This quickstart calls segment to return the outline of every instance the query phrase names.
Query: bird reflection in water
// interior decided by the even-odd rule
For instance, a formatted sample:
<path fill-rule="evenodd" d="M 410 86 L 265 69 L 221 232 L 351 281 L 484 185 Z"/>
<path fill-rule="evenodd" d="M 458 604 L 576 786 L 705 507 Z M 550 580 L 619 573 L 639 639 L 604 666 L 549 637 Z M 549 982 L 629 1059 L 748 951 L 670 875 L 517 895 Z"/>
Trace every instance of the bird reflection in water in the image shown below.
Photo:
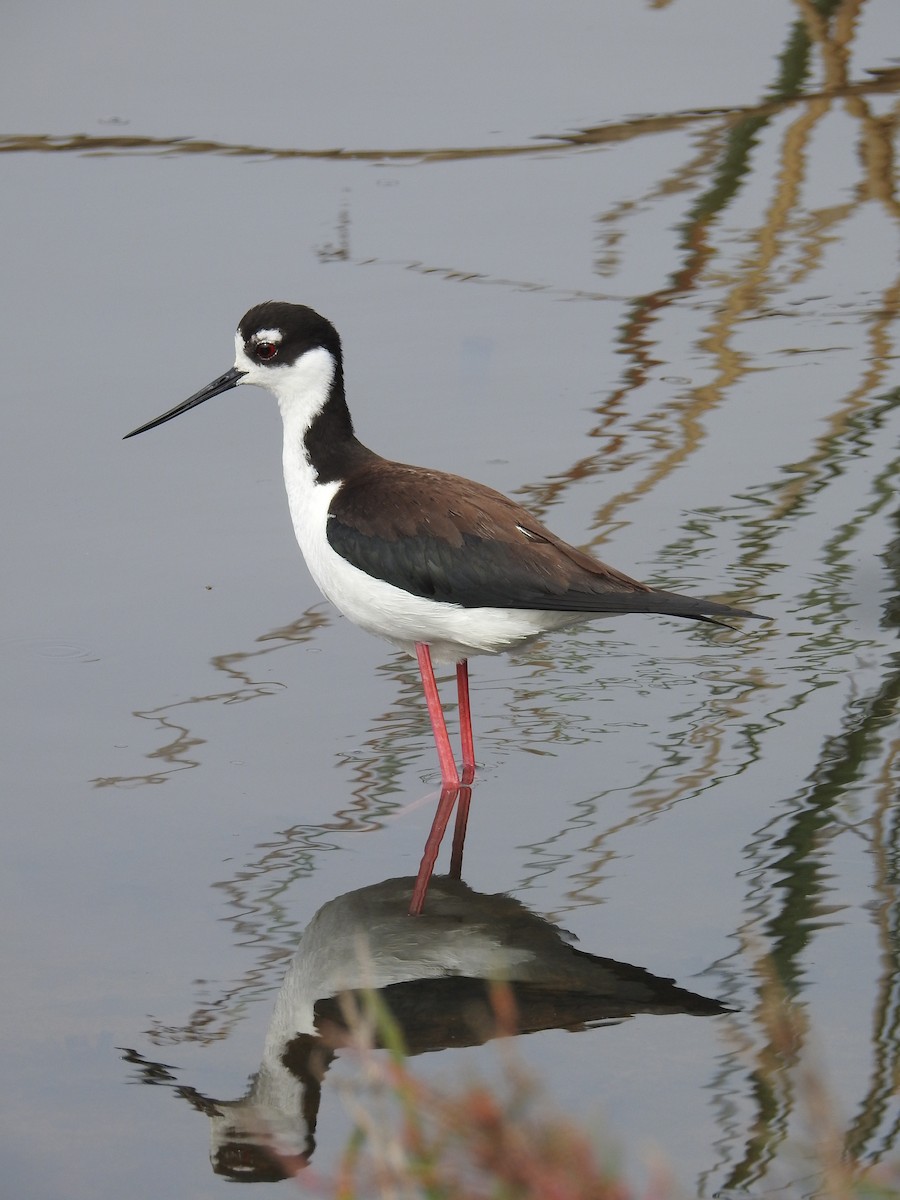
<path fill-rule="evenodd" d="M 434 877 L 425 914 L 413 920 L 407 914 L 414 878 L 395 878 L 342 895 L 324 905 L 305 928 L 278 994 L 258 1070 L 245 1096 L 229 1101 L 207 1098 L 192 1088 L 177 1085 L 170 1068 L 148 1062 L 132 1050 L 126 1054 L 145 1082 L 170 1086 L 210 1119 L 211 1163 L 216 1174 L 249 1183 L 287 1178 L 309 1163 L 314 1151 L 316 1123 L 324 1078 L 335 1054 L 354 1039 L 345 1022 L 348 995 L 374 990 L 391 1012 L 411 1055 L 482 1044 L 499 1035 L 555 1029 L 578 1031 L 644 1014 L 714 1015 L 727 1011 L 718 1001 L 693 993 L 638 967 L 581 951 L 573 945 L 574 938 L 508 895 L 477 893 L 458 878 Z M 514 1004 L 499 1023 L 492 999 L 492 988 L 501 981 Z"/>

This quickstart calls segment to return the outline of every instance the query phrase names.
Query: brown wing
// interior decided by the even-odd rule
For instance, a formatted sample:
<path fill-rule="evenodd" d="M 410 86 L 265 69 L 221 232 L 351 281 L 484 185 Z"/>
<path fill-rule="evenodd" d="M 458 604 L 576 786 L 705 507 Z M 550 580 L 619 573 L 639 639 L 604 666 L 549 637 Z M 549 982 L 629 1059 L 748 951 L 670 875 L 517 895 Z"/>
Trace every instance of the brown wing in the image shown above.
<path fill-rule="evenodd" d="M 330 508 L 327 535 L 334 550 L 366 573 L 419 596 L 464 606 L 602 613 L 657 612 L 701 619 L 710 615 L 750 615 L 726 605 L 652 589 L 562 541 L 521 506 L 495 490 L 457 476 L 377 459 L 368 461 L 342 485 Z"/>

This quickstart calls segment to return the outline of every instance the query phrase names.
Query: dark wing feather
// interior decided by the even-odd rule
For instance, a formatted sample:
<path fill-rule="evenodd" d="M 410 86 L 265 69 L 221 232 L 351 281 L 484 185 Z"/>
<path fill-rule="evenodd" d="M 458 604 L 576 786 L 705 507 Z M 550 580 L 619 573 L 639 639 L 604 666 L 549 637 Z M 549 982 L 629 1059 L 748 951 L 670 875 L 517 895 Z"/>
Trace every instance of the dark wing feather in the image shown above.
<path fill-rule="evenodd" d="M 366 573 L 419 596 L 462 606 L 598 613 L 654 612 L 705 620 L 717 616 L 749 616 L 754 614 L 715 602 L 652 589 L 563 542 L 519 505 L 500 493 L 460 477 L 376 459 L 365 464 L 344 483 L 331 504 L 327 529 L 328 542 L 337 553 Z"/>

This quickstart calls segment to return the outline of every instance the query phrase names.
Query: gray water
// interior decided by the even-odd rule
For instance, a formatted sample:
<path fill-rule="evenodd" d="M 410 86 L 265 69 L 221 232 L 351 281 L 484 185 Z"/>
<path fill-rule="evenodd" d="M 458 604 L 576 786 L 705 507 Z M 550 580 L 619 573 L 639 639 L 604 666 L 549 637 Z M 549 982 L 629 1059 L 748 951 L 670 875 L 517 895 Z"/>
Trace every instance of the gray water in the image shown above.
<path fill-rule="evenodd" d="M 414 664 L 345 623 L 318 596 L 294 544 L 280 477 L 280 419 L 269 396 L 244 388 L 130 443 L 119 439 L 231 365 L 233 327 L 249 305 L 270 297 L 307 302 L 333 319 L 344 339 L 348 397 L 361 438 L 389 456 L 459 472 L 518 496 L 562 535 L 649 582 L 752 606 L 770 619 L 730 633 L 635 616 L 548 638 L 516 657 L 472 661 L 478 763 L 463 876 L 478 893 L 504 892 L 576 935 L 583 950 L 644 968 L 735 1010 L 722 1016 L 647 1015 L 578 1033 L 548 1031 L 517 1040 L 516 1053 L 544 1090 L 548 1110 L 577 1114 L 640 1182 L 661 1158 L 687 1194 L 814 1190 L 800 1074 L 812 1065 L 828 1080 L 846 1143 L 864 1164 L 892 1158 L 898 1122 L 898 572 L 898 204 L 895 175 L 900 14 L 893 0 L 847 4 L 686 0 L 674 5 L 487 3 L 301 6 L 193 0 L 134 9 L 101 0 L 75 6 L 11 5 L 1 48 L 2 470 L 3 978 L 4 1174 L 9 1193 L 23 1197 L 214 1196 L 226 1185 L 209 1170 L 207 1119 L 122 1057 L 123 1046 L 204 1096 L 239 1097 L 258 1065 L 277 990 L 304 925 L 333 897 L 416 870 L 439 778 Z M 341 1087 L 353 1083 L 354 1058 L 338 1055 L 324 1083 L 314 1167 L 327 1176 L 351 1129 Z M 809 1017 L 812 1031 L 791 1060 L 771 1056 L 763 993 L 771 971 Z M 415 1071 L 450 1084 L 499 1073 L 496 1044 L 415 1057 Z"/>

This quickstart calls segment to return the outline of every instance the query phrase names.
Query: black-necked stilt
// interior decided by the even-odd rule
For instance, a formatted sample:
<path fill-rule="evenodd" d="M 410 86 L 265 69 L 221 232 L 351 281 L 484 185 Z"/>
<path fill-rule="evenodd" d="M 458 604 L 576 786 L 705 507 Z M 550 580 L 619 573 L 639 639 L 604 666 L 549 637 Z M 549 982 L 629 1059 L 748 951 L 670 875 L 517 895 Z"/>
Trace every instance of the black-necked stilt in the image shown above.
<path fill-rule="evenodd" d="M 471 782 L 475 766 L 466 660 L 472 655 L 500 653 L 546 632 L 614 613 L 659 613 L 718 624 L 718 617 L 748 617 L 756 614 L 718 602 L 657 590 L 635 580 L 563 542 L 519 504 L 484 485 L 450 474 L 386 460 L 356 438 L 345 398 L 340 338 L 331 323 L 309 307 L 272 300 L 249 309 L 235 334 L 235 366 L 173 409 L 126 435 L 132 438 L 240 384 L 259 384 L 276 396 L 284 425 L 283 471 L 295 533 L 309 569 L 320 590 L 349 620 L 417 656 L 438 753 L 444 790 L 461 786 L 435 681 L 433 661 L 456 663 L 464 782 Z"/>

